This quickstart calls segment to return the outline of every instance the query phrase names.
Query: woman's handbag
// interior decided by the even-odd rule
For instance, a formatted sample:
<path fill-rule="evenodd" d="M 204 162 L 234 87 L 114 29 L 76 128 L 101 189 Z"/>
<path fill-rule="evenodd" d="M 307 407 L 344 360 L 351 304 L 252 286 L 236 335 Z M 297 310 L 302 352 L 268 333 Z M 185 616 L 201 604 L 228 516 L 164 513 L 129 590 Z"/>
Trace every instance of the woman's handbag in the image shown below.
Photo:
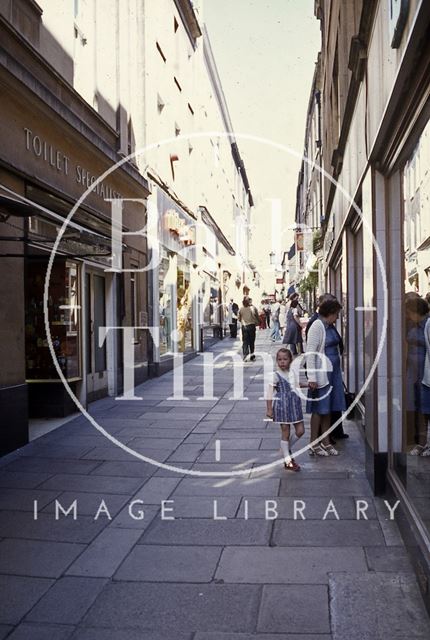
<path fill-rule="evenodd" d="M 349 392 L 344 382 L 344 391 L 346 407 L 347 411 L 353 403 L 355 399 L 356 395 L 356 394 L 350 391 Z M 359 413 L 356 404 L 353 409 L 348 414 L 348 419 L 353 420 L 357 419 L 359 417 Z"/>

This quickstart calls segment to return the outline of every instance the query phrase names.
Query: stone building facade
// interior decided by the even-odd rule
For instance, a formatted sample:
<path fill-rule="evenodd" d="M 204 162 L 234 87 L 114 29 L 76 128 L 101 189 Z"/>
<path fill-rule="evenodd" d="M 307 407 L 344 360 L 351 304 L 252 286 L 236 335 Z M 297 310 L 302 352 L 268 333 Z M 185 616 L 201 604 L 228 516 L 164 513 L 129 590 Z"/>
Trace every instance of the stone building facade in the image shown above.
<path fill-rule="evenodd" d="M 422 455 L 429 441 L 425 406 L 417 392 L 422 376 L 416 370 L 416 338 L 426 320 L 408 312 L 407 300 L 418 295 L 424 300 L 429 291 L 429 166 L 430 7 L 428 3 L 414 0 L 404 2 L 317 0 L 314 11 L 321 24 L 321 99 L 322 107 L 323 209 L 321 229 L 323 240 L 323 288 L 337 295 L 343 305 L 340 327 L 346 344 L 344 367 L 348 387 L 357 394 L 357 401 L 364 414 L 362 425 L 366 454 L 366 470 L 376 493 L 391 492 L 400 500 L 402 530 L 410 547 L 423 591 L 428 601 L 430 531 L 427 503 L 429 494 L 428 458 Z"/>

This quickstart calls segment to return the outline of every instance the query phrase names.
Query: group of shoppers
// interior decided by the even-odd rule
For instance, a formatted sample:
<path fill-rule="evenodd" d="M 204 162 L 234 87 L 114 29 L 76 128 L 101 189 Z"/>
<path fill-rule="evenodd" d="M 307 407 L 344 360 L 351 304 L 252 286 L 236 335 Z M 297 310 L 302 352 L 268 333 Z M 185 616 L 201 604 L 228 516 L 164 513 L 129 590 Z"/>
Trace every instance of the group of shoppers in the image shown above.
<path fill-rule="evenodd" d="M 288 345 L 293 354 L 301 353 L 303 344 L 301 319 L 303 316 L 303 310 L 299 302 L 299 297 L 297 293 L 293 293 L 287 301 L 280 299 L 270 304 L 266 301 L 262 300 L 259 310 L 259 329 L 263 330 L 267 328 L 271 328 L 270 337 L 273 343 L 280 341 Z"/>
<path fill-rule="evenodd" d="M 242 306 L 238 313 L 238 319 L 242 327 L 243 353 L 243 359 L 246 360 L 249 354 L 251 360 L 255 359 L 254 353 L 256 326 L 258 325 L 260 329 L 268 327 L 271 327 L 270 338 L 273 342 L 280 341 L 283 334 L 283 343 L 287 344 L 294 356 L 302 351 L 303 340 L 302 335 L 302 326 L 300 320 L 303 310 L 299 303 L 298 294 L 294 294 L 290 297 L 288 307 L 284 301 L 277 301 L 270 305 L 261 305 L 259 312 L 252 303 L 252 299 L 246 296 L 244 297 Z"/>

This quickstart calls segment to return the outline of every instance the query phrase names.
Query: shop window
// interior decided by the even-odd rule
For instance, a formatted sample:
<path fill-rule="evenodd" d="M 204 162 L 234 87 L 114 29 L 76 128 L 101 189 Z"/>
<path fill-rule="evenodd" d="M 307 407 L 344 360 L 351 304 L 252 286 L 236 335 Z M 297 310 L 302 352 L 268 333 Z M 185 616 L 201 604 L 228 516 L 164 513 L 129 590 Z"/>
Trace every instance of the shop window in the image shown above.
<path fill-rule="evenodd" d="M 48 316 L 52 341 L 58 364 L 65 378 L 70 381 L 81 378 L 80 342 L 80 296 L 78 272 L 78 265 L 74 262 L 57 259 L 53 264 L 48 295 Z M 27 263 L 26 274 L 26 321 L 25 325 L 26 341 L 26 377 L 28 381 L 57 381 L 59 377 L 53 362 L 46 335 L 43 305 L 45 279 L 47 264 L 45 260 L 32 260 Z"/>
<path fill-rule="evenodd" d="M 102 373 L 107 369 L 106 362 L 106 348 L 105 343 L 100 347 L 98 343 L 98 336 L 99 328 L 106 325 L 106 306 L 105 283 L 105 279 L 103 276 L 95 275 L 93 277 L 94 299 L 94 323 L 96 340 L 95 349 L 95 373 Z"/>
<path fill-rule="evenodd" d="M 130 311 L 132 326 L 134 327 L 138 326 L 137 309 L 137 297 L 136 278 L 136 274 L 132 273 L 130 277 L 130 300 L 131 304 Z M 134 333 L 134 337 L 135 343 L 137 340 L 137 329 Z"/>
<path fill-rule="evenodd" d="M 179 334 L 178 348 L 179 352 L 184 352 L 187 350 L 192 349 L 193 345 L 192 314 L 192 298 L 190 288 L 190 267 L 188 263 L 178 256 L 177 281 L 177 327 Z"/>
<path fill-rule="evenodd" d="M 401 442 L 396 447 L 392 442 L 394 468 L 403 484 L 416 511 L 421 517 L 424 525 L 430 530 L 430 513 L 428 509 L 428 502 L 430 495 L 429 473 L 430 469 L 430 370 L 428 364 L 430 346 L 427 338 L 430 334 L 430 299 L 428 274 L 430 270 L 430 229 L 425 225 L 428 218 L 428 204 L 430 200 L 430 123 L 428 123 L 417 145 L 403 170 L 403 228 L 404 232 L 403 245 L 404 271 L 402 316 L 404 341 L 403 395 L 402 410 L 403 421 Z"/>
<path fill-rule="evenodd" d="M 160 356 L 172 351 L 171 333 L 174 328 L 173 323 L 173 300 L 174 288 L 173 284 L 176 276 L 173 256 L 169 256 L 165 250 L 161 249 L 159 269 L 159 307 L 160 329 Z"/>

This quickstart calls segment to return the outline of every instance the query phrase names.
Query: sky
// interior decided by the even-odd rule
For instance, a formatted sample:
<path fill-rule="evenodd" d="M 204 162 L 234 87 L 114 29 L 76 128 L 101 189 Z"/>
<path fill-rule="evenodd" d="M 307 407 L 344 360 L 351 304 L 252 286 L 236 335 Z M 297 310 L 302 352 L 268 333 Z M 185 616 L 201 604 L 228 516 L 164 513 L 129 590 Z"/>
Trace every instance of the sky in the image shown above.
<path fill-rule="evenodd" d="M 249 255 L 261 270 L 268 270 L 269 254 L 272 249 L 277 253 L 289 249 L 292 241 L 295 210 L 295 195 L 304 142 L 305 122 L 315 64 L 320 46 L 320 24 L 313 14 L 314 0 L 200 0 L 200 13 L 206 25 L 240 151 L 244 161 L 254 200 L 256 205 L 252 214 L 253 231 Z M 272 233 L 272 224 L 267 224 L 273 214 L 282 220 L 282 233 Z M 240 133 L 266 139 L 267 143 L 245 140 Z M 287 146 L 300 157 L 274 147 L 272 143 Z"/>

